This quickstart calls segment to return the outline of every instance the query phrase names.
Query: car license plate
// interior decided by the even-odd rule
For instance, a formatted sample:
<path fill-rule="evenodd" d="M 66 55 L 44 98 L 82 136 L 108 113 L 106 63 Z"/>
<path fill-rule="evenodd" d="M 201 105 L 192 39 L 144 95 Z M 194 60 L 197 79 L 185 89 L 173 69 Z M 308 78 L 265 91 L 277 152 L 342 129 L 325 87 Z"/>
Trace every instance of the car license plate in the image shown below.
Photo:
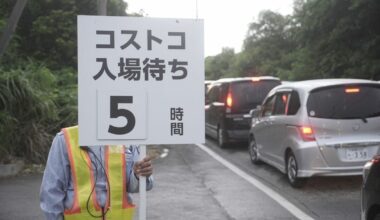
<path fill-rule="evenodd" d="M 367 149 L 346 149 L 346 159 L 350 161 L 359 161 L 368 159 L 368 153 Z"/>

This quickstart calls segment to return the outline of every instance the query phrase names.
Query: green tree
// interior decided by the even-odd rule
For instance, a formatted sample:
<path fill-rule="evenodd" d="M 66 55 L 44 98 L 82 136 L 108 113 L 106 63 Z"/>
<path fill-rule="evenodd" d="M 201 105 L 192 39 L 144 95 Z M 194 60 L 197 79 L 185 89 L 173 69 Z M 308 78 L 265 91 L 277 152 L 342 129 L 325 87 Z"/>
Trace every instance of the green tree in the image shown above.
<path fill-rule="evenodd" d="M 1 139 L 0 148 L 0 163 L 7 161 L 11 156 L 23 157 L 32 162 L 42 162 L 46 159 L 52 138 L 60 128 L 77 123 L 77 88 L 76 55 L 77 15 L 97 15 L 97 1 L 91 0 L 62 0 L 58 1 L 44 0 L 28 1 L 6 53 L 0 59 L 0 135 Z M 0 25 L 1 31 L 5 26 L 15 3 L 15 0 L 2 0 L 0 7 Z M 108 15 L 125 16 L 127 4 L 121 0 L 108 0 Z"/>
<path fill-rule="evenodd" d="M 234 49 L 230 48 L 223 48 L 221 54 L 219 54 L 215 56 L 207 57 L 205 60 L 205 71 L 206 79 L 214 80 L 225 77 L 230 77 L 234 76 L 233 70 L 232 69 L 232 65 L 234 62 L 235 54 Z"/>
<path fill-rule="evenodd" d="M 332 77 L 336 78 L 347 77 L 374 79 L 379 79 L 380 65 L 380 29 L 378 25 L 379 18 L 380 2 L 375 0 L 362 1 L 356 0 L 310 0 L 300 5 L 294 17 L 298 21 L 296 35 L 298 46 L 296 58 L 293 65 L 296 78 L 304 78 L 305 71 L 309 72 L 310 78 L 323 78 Z"/>
<path fill-rule="evenodd" d="M 64 66 L 69 66 L 76 69 L 77 57 L 76 41 L 77 33 L 77 15 L 97 15 L 97 1 L 91 0 L 62 0 L 58 1 L 44 0 L 28 1 L 23 13 L 19 21 L 14 38 L 11 42 L 13 48 L 17 49 L 16 53 L 20 57 L 14 61 L 5 57 L 2 61 L 2 65 L 12 65 L 23 57 L 30 58 L 45 62 L 51 68 L 58 69 Z M 117 16 L 126 16 L 126 10 L 127 4 L 122 0 L 109 0 L 107 6 L 107 14 Z M 2 4 L 0 8 L 0 25 L 6 21 L 10 14 L 15 2 L 14 0 L 2 0 Z"/>
<path fill-rule="evenodd" d="M 244 42 L 241 61 L 245 65 L 244 70 L 249 72 L 244 73 L 247 75 L 269 75 L 278 76 L 291 68 L 291 62 L 286 56 L 292 51 L 295 46 L 295 44 L 290 33 L 292 21 L 290 16 L 282 16 L 281 14 L 270 11 L 264 11 L 260 13 L 258 21 L 250 24 L 247 36 Z"/>
<path fill-rule="evenodd" d="M 215 79 L 223 77 L 249 76 L 268 75 L 287 77 L 291 68 L 292 61 L 288 55 L 294 50 L 295 44 L 290 31 L 292 23 L 291 16 L 283 16 L 277 13 L 270 11 L 262 11 L 257 22 L 252 22 L 247 33 L 247 37 L 244 41 L 242 52 L 236 54 L 228 51 L 224 51 L 220 54 L 213 57 L 206 58 L 206 77 L 210 79 Z"/>
<path fill-rule="evenodd" d="M 380 27 L 377 23 L 380 19 L 380 1 L 374 0 L 294 0 L 294 14 L 290 16 L 283 16 L 275 12 L 265 11 L 261 12 L 257 21 L 252 22 L 249 28 L 242 52 L 238 53 L 228 66 L 230 71 L 240 76 L 271 75 L 277 76 L 284 80 L 297 80 L 319 78 L 362 78 L 380 80 Z M 206 74 L 212 69 L 218 71 L 217 62 L 206 61 Z M 208 59 L 213 61 L 214 57 Z"/>

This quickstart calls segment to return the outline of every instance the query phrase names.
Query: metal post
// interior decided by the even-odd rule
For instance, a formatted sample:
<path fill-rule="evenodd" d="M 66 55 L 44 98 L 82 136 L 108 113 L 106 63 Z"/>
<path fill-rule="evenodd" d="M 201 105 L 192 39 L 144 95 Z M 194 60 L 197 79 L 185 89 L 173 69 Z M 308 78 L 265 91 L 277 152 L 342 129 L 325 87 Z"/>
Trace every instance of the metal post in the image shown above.
<path fill-rule="evenodd" d="M 106 16 L 107 14 L 107 0 L 99 0 L 97 1 L 98 9 L 98 15 L 102 15 Z"/>
<path fill-rule="evenodd" d="M 15 5 L 13 9 L 10 17 L 8 21 L 2 36 L 0 40 L 0 59 L 1 57 L 5 51 L 9 43 L 13 33 L 14 33 L 19 19 L 28 0 L 18 0 Z"/>
<path fill-rule="evenodd" d="M 196 19 L 198 19 L 198 0 L 196 0 Z"/>

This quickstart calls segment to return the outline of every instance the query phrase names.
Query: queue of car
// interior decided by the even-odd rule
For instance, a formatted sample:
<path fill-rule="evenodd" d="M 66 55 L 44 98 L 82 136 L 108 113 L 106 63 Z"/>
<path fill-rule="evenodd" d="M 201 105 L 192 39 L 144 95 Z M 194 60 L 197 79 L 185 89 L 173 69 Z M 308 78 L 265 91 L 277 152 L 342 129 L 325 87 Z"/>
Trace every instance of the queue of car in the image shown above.
<path fill-rule="evenodd" d="M 249 114 L 250 110 L 261 104 L 268 92 L 273 88 L 281 84 L 279 78 L 268 76 L 262 76 L 258 77 L 228 78 L 217 80 L 211 83 L 206 96 L 205 115 L 206 120 L 205 127 L 206 135 L 216 139 L 218 144 L 222 148 L 233 142 L 247 141 L 251 118 Z"/>
<path fill-rule="evenodd" d="M 247 142 L 249 155 L 253 164 L 257 165 L 264 163 L 271 165 L 285 174 L 291 186 L 298 188 L 303 186 L 311 176 L 342 176 L 363 175 L 363 181 L 361 197 L 361 220 L 380 220 L 380 83 L 375 81 L 358 79 L 324 79 L 293 82 L 282 82 L 276 77 L 247 77 L 215 80 L 210 84 L 206 97 L 205 113 L 206 123 L 206 135 L 215 139 L 220 147 L 225 147 L 234 142 Z"/>

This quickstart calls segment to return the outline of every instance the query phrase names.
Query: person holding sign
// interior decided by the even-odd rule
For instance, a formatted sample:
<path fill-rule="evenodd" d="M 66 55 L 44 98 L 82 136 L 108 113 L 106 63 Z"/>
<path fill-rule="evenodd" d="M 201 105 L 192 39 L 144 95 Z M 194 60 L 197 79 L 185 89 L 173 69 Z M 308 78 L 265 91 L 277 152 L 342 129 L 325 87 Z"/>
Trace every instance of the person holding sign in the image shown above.
<path fill-rule="evenodd" d="M 153 170 L 151 158 L 146 156 L 142 161 L 137 161 L 139 150 L 137 146 L 132 145 L 128 147 L 121 145 L 93 146 L 79 146 L 78 141 L 78 126 L 65 128 L 57 134 L 52 143 L 42 181 L 40 193 L 40 206 L 45 215 L 45 219 L 52 220 L 64 219 L 67 220 L 76 220 L 99 219 L 132 220 L 135 207 L 132 202 L 130 193 L 139 192 L 139 176 L 146 176 L 146 189 L 149 190 L 153 188 L 153 180 L 152 176 Z"/>

